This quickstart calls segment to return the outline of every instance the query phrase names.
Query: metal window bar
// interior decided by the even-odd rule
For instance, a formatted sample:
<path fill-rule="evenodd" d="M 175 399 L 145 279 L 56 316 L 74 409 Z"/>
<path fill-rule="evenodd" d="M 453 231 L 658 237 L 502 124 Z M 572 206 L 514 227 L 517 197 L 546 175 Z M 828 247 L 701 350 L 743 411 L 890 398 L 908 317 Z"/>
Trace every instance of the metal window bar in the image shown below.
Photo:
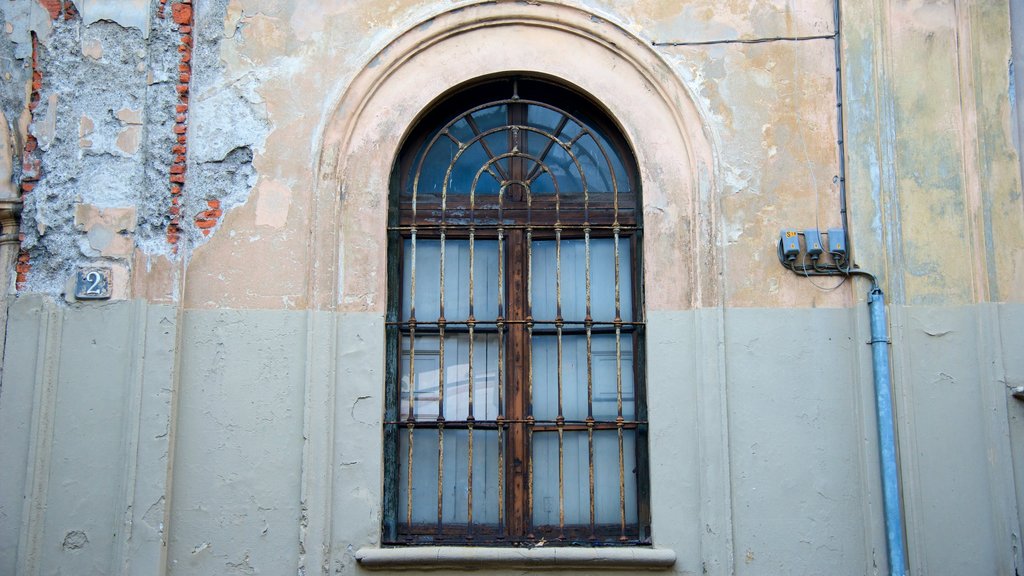
<path fill-rule="evenodd" d="M 631 232 L 639 227 L 624 226 L 619 223 L 619 191 L 614 166 L 599 140 L 592 136 L 585 124 L 564 111 L 537 101 L 521 100 L 515 95 L 510 99 L 480 105 L 454 119 L 438 132 L 424 150 L 428 150 L 443 135 L 459 146 L 442 180 L 440 225 L 417 221 L 417 200 L 420 178 L 427 153 L 423 152 L 415 171 L 412 194 L 412 226 L 390 226 L 390 230 L 409 233 L 411 247 L 409 320 L 389 322 L 409 337 L 409 391 L 406 421 L 408 432 L 406 528 L 413 527 L 413 480 L 416 382 L 415 371 L 416 328 L 420 327 L 438 335 L 438 415 L 434 422 L 438 435 L 436 538 L 445 536 L 443 507 L 444 487 L 444 433 L 446 425 L 468 429 L 467 539 L 473 536 L 473 431 L 476 426 L 498 430 L 498 532 L 503 537 L 505 528 L 505 433 L 509 425 L 526 424 L 528 444 L 532 445 L 535 431 L 548 431 L 547 422 L 539 422 L 533 417 L 533 369 L 527 371 L 527 399 L 524 418 L 509 418 L 505 412 L 507 368 L 505 355 L 506 333 L 510 326 L 525 325 L 528 343 L 533 341 L 535 326 L 553 325 L 557 341 L 557 416 L 553 424 L 558 436 L 558 460 L 559 538 L 565 538 L 564 432 L 583 426 L 587 433 L 588 467 L 589 539 L 596 539 L 594 431 L 608 428 L 613 423 L 594 420 L 594 384 L 592 336 L 596 328 L 610 327 L 615 333 L 616 397 L 617 416 L 614 425 L 618 437 L 619 539 L 626 541 L 626 504 L 623 431 L 646 423 L 635 420 L 626 422 L 623 415 L 622 332 L 642 328 L 643 321 L 622 321 L 621 313 L 619 240 L 622 231 Z M 462 332 L 455 326 L 464 326 L 469 335 L 468 417 L 463 421 L 445 421 L 445 335 L 450 323 L 445 320 L 445 253 L 447 232 L 463 225 L 446 223 L 449 186 L 455 165 L 464 152 L 478 141 L 490 159 L 475 173 L 470 191 L 469 248 L 469 318 L 466 322 L 451 321 L 452 330 Z M 491 329 L 498 334 L 498 415 L 495 421 L 477 421 L 474 414 L 475 356 L 475 334 L 479 329 L 474 312 L 475 286 L 476 188 L 484 171 L 502 183 L 498 193 L 498 223 L 481 223 L 480 229 L 497 231 L 498 269 L 498 313 Z M 532 183 L 546 172 L 555 184 L 556 316 L 553 321 L 533 319 L 533 231 L 546 229 L 532 222 Z M 586 340 L 587 417 L 581 422 L 566 421 L 563 408 L 563 333 L 567 327 L 582 325 Z M 613 231 L 615 321 L 599 323 L 592 318 L 591 285 L 591 230 L 609 228 Z M 440 235 L 439 274 L 439 316 L 436 322 L 417 322 L 415 311 L 417 233 L 423 229 Z M 594 226 L 590 221 L 590 196 L 583 167 L 571 149 L 584 135 L 589 135 L 603 156 L 612 180 L 613 222 L 610 227 Z M 568 322 L 562 316 L 562 229 L 583 230 L 585 257 L 585 319 L 581 322 Z M 526 231 L 526 306 L 524 319 L 507 318 L 504 301 L 505 281 L 505 235 L 507 228 Z M 561 225 L 561 195 L 555 174 L 544 162 L 556 142 L 571 157 L 583 184 L 584 218 L 582 225 Z M 554 132 L 550 133 L 519 122 L 481 131 L 472 113 L 500 104 L 530 104 L 562 114 Z M 505 195 L 511 185 L 518 185 L 526 192 L 527 218 L 526 224 L 506 223 L 503 217 Z M 520 132 L 541 134 L 549 139 L 539 157 L 520 151 Z M 513 151 L 495 155 L 485 137 L 503 131 L 509 131 Z M 508 158 L 510 162 L 532 161 L 533 165 L 525 179 L 516 180 L 502 167 L 501 160 Z M 463 143 L 448 131 L 453 123 L 465 118 L 475 137 Z M 528 457 L 528 514 L 533 510 L 534 464 L 532 455 Z M 581 131 L 566 143 L 558 138 L 571 118 Z M 527 523 L 529 540 L 533 538 L 533 521 Z"/>

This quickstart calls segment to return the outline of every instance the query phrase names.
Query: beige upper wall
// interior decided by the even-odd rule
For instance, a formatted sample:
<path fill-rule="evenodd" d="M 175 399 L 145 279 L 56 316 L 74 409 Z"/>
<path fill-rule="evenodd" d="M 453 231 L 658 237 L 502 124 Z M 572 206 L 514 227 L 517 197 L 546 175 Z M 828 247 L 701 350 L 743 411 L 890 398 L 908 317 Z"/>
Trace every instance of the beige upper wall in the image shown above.
<path fill-rule="evenodd" d="M 1024 300 L 1024 221 L 1008 99 L 1009 22 L 1006 4 L 957 6 L 951 2 L 881 2 L 844 4 L 847 145 L 854 244 L 861 266 L 881 274 L 890 297 L 913 305 Z M 377 187 L 364 203 L 333 215 L 322 202 L 321 151 L 328 122 L 346 116 L 353 81 L 388 58 L 387 47 L 405 34 L 423 34 L 453 9 L 481 10 L 472 3 L 231 0 L 221 29 L 198 32 L 221 36 L 222 85 L 196 86 L 195 101 L 213 97 L 229 83 L 248 82 L 271 131 L 253 161 L 259 179 L 247 202 L 226 212 L 223 224 L 188 256 L 187 276 L 175 280 L 166 265 L 133 266 L 135 294 L 182 295 L 186 307 L 300 309 L 308 306 L 377 309 L 383 305 L 382 233 L 347 237 L 336 258 L 331 243 L 313 244 L 325 222 L 383 222 L 385 180 L 338 179 L 339 184 Z M 658 309 L 716 305 L 755 307 L 845 306 L 862 297 L 860 288 L 823 291 L 781 269 L 774 254 L 779 227 L 838 226 L 836 127 L 831 40 L 788 42 L 651 47 L 651 55 L 668 65 L 660 82 L 677 84 L 691 108 L 682 131 L 702 135 L 708 144 L 707 174 L 690 173 L 682 194 L 689 204 L 657 203 L 658 189 L 647 189 L 650 213 L 678 207 L 675 243 L 648 247 L 648 264 L 679 273 L 688 294 L 661 294 L 648 282 L 648 303 Z M 621 34 L 625 42 L 641 44 L 824 35 L 832 33 L 831 1 L 683 2 L 613 2 L 592 0 L 567 4 L 590 16 L 572 25 Z M 588 65 L 588 77 L 576 84 L 622 85 L 623 78 L 607 56 L 583 63 L 579 54 L 566 66 L 563 50 L 536 51 L 534 70 L 554 74 L 562 67 Z M 379 109 L 375 120 L 392 148 L 420 110 Z M 658 175 L 684 151 L 660 148 L 643 168 L 664 186 L 671 181 Z M 318 279 L 328 267 L 344 291 L 339 301 L 323 295 L 333 290 Z M 433 76 L 455 83 L 468 78 L 440 70 Z M 525 5 L 539 13 L 552 10 L 553 4 Z M 446 47 L 472 53 L 474 44 Z M 627 109 L 621 106 L 617 117 L 626 124 Z M 342 188 L 342 195 L 369 192 Z M 688 157 L 686 170 L 700 170 Z M 352 262 L 364 258 L 363 272 Z"/>

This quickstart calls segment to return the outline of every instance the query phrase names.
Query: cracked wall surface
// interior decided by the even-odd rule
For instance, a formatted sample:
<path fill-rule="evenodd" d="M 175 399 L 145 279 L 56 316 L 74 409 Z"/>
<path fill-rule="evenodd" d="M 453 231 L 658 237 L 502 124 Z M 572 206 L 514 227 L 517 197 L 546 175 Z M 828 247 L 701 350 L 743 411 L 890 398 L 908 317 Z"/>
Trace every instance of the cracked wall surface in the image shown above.
<path fill-rule="evenodd" d="M 876 275 L 889 301 L 892 371 L 910 574 L 1023 574 L 1024 404 L 1012 392 L 1024 383 L 1024 196 L 1021 185 L 1019 93 L 1020 11 L 1008 1 L 843 0 L 838 32 L 832 0 L 449 0 L 0 0 L 0 255 L 6 256 L 0 400 L 0 574 L 366 574 L 356 555 L 381 545 L 388 197 L 395 153 L 422 112 L 454 87 L 484 77 L 515 73 L 557 79 L 592 97 L 618 124 L 638 160 L 644 219 L 643 264 L 654 549 L 675 552 L 674 574 L 880 573 L 888 569 L 864 279 L 799 277 L 778 264 L 779 229 L 833 228 L 842 222 L 839 176 L 843 171 L 855 264 Z M 78 270 L 109 271 L 109 299 L 79 299 Z M 836 43 L 840 49 L 842 107 L 836 100 Z"/>

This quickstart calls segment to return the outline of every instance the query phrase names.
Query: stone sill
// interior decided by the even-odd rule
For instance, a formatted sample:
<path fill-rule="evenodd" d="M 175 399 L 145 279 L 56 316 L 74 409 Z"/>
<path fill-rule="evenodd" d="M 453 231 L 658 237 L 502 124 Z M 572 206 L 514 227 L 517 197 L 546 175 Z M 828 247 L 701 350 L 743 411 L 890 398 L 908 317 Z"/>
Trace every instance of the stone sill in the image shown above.
<path fill-rule="evenodd" d="M 449 570 L 458 569 L 473 570 L 483 568 L 521 568 L 613 570 L 617 569 L 640 570 L 662 570 L 670 568 L 675 564 L 676 554 L 673 550 L 641 547 L 631 548 L 577 548 L 555 547 L 512 548 L 476 547 L 432 547 L 376 548 L 363 547 L 356 552 L 355 557 L 362 568 L 379 570 L 390 569 Z"/>

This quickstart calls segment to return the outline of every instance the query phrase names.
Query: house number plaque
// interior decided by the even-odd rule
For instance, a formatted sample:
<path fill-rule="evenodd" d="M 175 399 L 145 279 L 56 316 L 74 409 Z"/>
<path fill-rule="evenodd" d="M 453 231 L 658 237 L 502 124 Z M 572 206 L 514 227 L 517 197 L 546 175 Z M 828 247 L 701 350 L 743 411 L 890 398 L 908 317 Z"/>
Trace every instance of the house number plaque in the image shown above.
<path fill-rule="evenodd" d="M 78 269 L 75 286 L 75 295 L 76 299 L 109 299 L 111 296 L 111 271 L 109 268 L 90 267 Z"/>

